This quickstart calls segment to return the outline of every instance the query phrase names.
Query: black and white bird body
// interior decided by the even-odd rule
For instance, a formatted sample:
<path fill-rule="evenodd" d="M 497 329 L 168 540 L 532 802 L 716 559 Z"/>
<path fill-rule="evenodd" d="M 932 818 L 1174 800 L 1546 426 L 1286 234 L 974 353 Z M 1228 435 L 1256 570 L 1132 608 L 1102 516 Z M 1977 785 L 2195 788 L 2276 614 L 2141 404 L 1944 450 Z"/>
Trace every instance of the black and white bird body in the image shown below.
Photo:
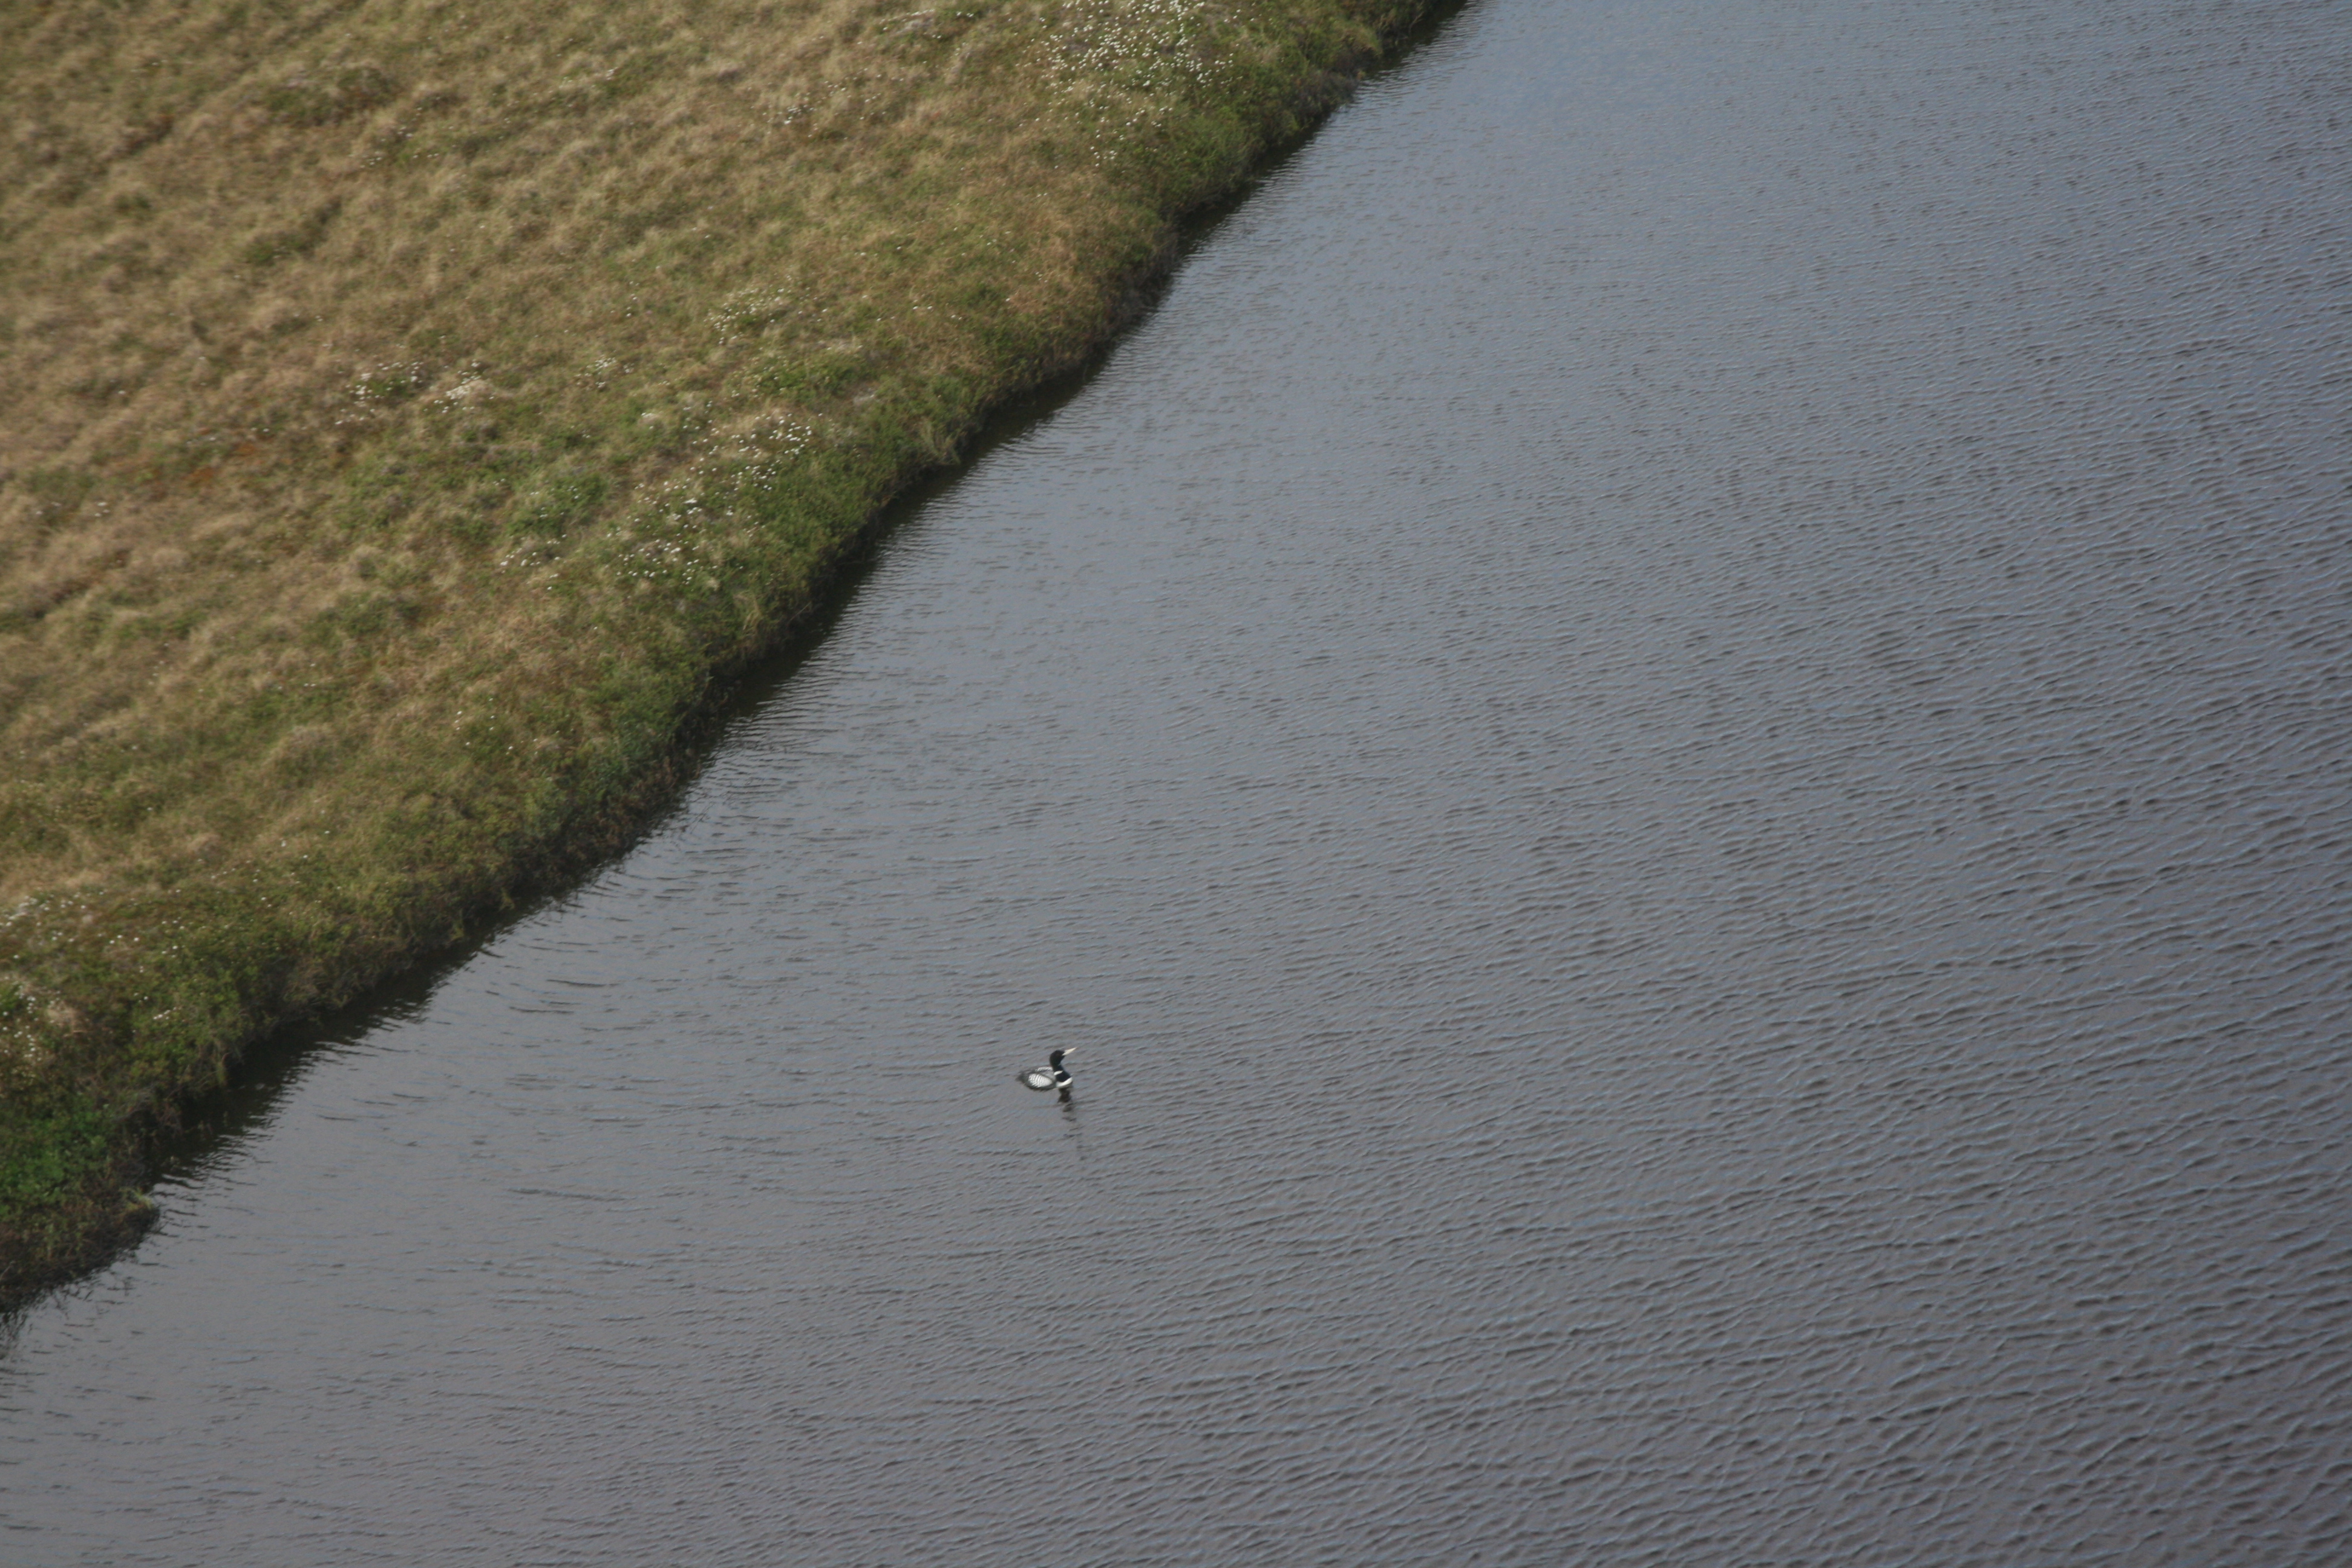
<path fill-rule="evenodd" d="M 1073 1079 L 1072 1074 L 1063 1065 L 1068 1050 L 1057 1048 L 1050 1053 L 1045 1069 L 1027 1069 L 1018 1075 L 1020 1081 L 1031 1089 L 1043 1092 L 1056 1091 L 1062 1099 L 1067 1100 Z"/>

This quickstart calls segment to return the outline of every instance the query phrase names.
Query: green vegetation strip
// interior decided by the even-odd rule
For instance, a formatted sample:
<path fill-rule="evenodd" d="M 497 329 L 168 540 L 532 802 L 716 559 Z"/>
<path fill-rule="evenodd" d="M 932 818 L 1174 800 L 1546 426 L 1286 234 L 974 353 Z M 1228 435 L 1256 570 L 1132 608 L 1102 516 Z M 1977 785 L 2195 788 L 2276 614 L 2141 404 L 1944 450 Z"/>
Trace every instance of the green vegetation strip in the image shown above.
<path fill-rule="evenodd" d="M 1423 11 L 1422 0 L 979 0 L 923 11 L 850 1 L 470 7 L 443 0 L 247 0 L 217 6 L 19 5 L 0 41 L 0 96 L 12 109 L 0 162 L 0 1303 L 100 1260 L 153 1212 L 140 1191 L 155 1144 L 266 1031 L 341 1003 L 623 842 L 677 784 L 695 722 L 733 673 L 788 636 L 896 491 L 953 457 L 992 409 L 1084 361 L 1171 258 L 1178 218 L 1234 190 L 1255 163 L 1310 124 Z"/>

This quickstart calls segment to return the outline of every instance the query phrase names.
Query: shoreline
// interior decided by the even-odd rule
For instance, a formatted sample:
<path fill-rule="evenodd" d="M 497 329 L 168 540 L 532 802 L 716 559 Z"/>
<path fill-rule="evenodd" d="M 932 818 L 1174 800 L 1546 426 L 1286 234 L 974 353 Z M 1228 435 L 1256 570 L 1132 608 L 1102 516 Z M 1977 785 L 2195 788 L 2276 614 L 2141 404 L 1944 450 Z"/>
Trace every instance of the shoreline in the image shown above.
<path fill-rule="evenodd" d="M 898 338 L 870 292 L 795 340 L 793 358 L 760 361 L 765 405 L 730 407 L 708 384 L 662 402 L 605 389 L 557 417 L 531 410 L 522 377 L 434 364 L 395 407 L 362 405 L 374 423 L 358 439 L 320 439 L 327 506 L 286 523 L 281 534 L 359 582 L 296 639 L 337 682 L 334 705 L 304 710 L 272 679 L 248 702 L 266 716 L 242 743 L 293 782 L 269 832 L 294 822 L 273 853 L 224 851 L 211 831 L 107 884 L 95 877 L 0 909 L 0 1310 L 108 1261 L 155 1219 L 145 1190 L 158 1150 L 206 1099 L 235 1081 L 246 1049 L 277 1031 L 351 1005 L 626 847 L 695 774 L 720 712 L 742 679 L 809 637 L 910 490 L 955 468 L 1007 416 L 1086 367 L 1142 314 L 1181 257 L 1183 228 L 1234 198 L 1444 8 L 1412 0 L 1317 0 L 1266 21 L 1285 51 L 1213 97 L 1188 100 L 1158 145 L 1099 194 L 1126 210 L 1075 214 L 1068 233 L 1108 242 L 1076 258 L 1061 295 L 1024 301 L 1013 289 L 943 358 Z M 436 700 L 509 705 L 496 724 L 433 738 L 437 752 L 365 740 L 363 696 L 403 672 L 404 625 L 419 643 L 530 605 L 511 644 L 488 634 L 471 666 L 439 679 Z M 457 450 L 451 473 L 491 466 L 519 429 L 557 456 L 489 500 L 499 529 L 416 510 L 358 528 L 349 519 L 417 470 L 414 451 Z M 740 437 L 755 417 L 799 433 L 763 449 Z M 47 611 L 0 622 L 0 634 L 45 635 L 58 615 Z M 601 464 L 566 456 L 565 442 L 623 457 Z M 335 814 L 352 798 L 377 805 L 376 820 Z M 506 656 L 527 635 L 539 664 Z M 727 464 L 695 461 L 732 439 Z M 438 578 L 407 559 L 453 562 Z M 501 745 L 525 762 L 483 763 Z M 198 752 L 186 773 L 224 765 Z M 961 276 L 951 254 L 935 275 Z"/>

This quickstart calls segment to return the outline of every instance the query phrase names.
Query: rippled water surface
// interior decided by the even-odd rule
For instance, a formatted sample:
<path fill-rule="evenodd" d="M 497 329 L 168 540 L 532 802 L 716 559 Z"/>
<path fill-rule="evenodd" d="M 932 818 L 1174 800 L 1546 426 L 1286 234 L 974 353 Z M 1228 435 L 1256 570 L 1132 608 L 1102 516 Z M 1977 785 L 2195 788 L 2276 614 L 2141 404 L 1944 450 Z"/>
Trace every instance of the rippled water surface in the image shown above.
<path fill-rule="evenodd" d="M 310 1055 L 246 1128 L 164 1189 L 163 1229 L 120 1267 L 24 1314 L 0 1367 L 0 1559 L 21 1564 L 2308 1563 L 2352 1560 L 2352 1124 L 2347 1124 L 2351 410 L 2347 18 L 2332 5 L 1476 2 L 1335 120 L 1195 253 L 1162 306 L 1086 388 L 908 521 L 818 651 L 744 716 L 678 812 L 626 859 Z M 1077 1048 L 1068 1106 L 1013 1082 L 1055 1045 Z"/>

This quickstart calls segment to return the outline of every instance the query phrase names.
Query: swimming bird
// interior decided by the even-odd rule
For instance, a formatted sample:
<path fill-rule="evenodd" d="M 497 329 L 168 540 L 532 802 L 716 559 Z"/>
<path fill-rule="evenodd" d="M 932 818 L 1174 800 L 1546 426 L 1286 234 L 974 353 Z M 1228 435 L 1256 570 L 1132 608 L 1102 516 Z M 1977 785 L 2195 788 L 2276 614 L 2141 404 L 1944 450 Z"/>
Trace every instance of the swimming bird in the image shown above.
<path fill-rule="evenodd" d="M 1044 1069 L 1027 1069 L 1019 1074 L 1019 1080 L 1033 1090 L 1042 1091 L 1057 1090 L 1061 1099 L 1068 1100 L 1073 1076 L 1062 1064 L 1069 1051 L 1058 1048 L 1049 1053 L 1047 1068 Z"/>

